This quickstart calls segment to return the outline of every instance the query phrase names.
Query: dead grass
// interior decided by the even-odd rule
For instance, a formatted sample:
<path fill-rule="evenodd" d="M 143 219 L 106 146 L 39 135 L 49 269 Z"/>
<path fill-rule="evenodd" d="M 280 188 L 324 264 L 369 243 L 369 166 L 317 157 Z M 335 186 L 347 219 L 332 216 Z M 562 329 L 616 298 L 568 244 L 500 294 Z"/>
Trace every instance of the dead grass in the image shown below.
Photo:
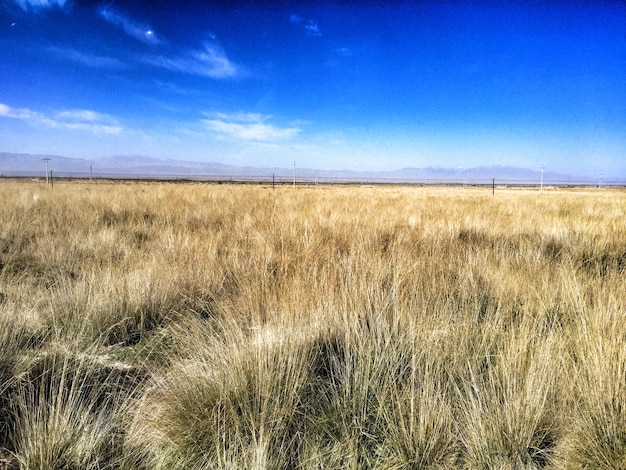
<path fill-rule="evenodd" d="M 619 190 L 555 191 L 502 190 L 493 197 L 485 189 L 358 187 L 281 188 L 161 184 L 57 183 L 53 190 L 37 183 L 2 181 L 0 195 L 0 458 L 20 468 L 511 468 L 626 468 L 626 294 L 622 285 L 626 268 L 625 192 Z"/>

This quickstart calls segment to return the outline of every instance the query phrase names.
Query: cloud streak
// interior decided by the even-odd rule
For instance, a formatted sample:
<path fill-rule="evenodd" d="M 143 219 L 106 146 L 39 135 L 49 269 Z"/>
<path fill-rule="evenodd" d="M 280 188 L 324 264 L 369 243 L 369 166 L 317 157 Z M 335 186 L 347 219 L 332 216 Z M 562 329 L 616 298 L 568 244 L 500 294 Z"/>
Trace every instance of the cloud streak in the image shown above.
<path fill-rule="evenodd" d="M 25 11 L 34 10 L 38 10 L 48 8 L 57 7 L 62 8 L 66 5 L 66 0 L 15 0 L 13 2 Z"/>
<path fill-rule="evenodd" d="M 300 133 L 301 129 L 293 127 L 281 128 L 266 122 L 272 117 L 254 113 L 214 113 L 211 119 L 206 119 L 202 121 L 206 129 L 222 137 L 236 140 L 260 142 L 274 142 L 288 140 L 294 137 Z"/>
<path fill-rule="evenodd" d="M 71 48 L 64 48 L 53 46 L 49 46 L 47 50 L 61 58 L 88 66 L 93 68 L 114 69 L 121 69 L 126 67 L 125 64 L 117 59 L 104 56 L 99 56 L 90 54 L 86 54 Z"/>
<path fill-rule="evenodd" d="M 143 63 L 165 69 L 188 74 L 208 77 L 216 79 L 223 79 L 236 77 L 244 75 L 243 69 L 232 62 L 227 56 L 224 50 L 215 41 L 211 40 L 204 43 L 201 48 L 194 50 L 188 50 L 177 55 L 146 55 L 140 59 Z M 130 36 L 146 44 L 153 45 L 159 45 L 167 42 L 159 37 L 149 25 L 137 22 L 107 6 L 99 9 L 100 16 L 109 23 L 121 29 Z M 107 65 L 107 58 L 87 56 L 73 50 L 69 55 L 70 59 L 95 67 Z"/>
<path fill-rule="evenodd" d="M 102 18 L 112 25 L 122 29 L 128 35 L 148 45 L 159 45 L 164 43 L 164 41 L 160 39 L 151 27 L 142 23 L 134 21 L 109 7 L 103 7 L 99 9 L 99 13 Z"/>
<path fill-rule="evenodd" d="M 217 45 L 209 43 L 205 43 L 203 48 L 199 50 L 189 52 L 180 57 L 148 56 L 144 57 L 144 62 L 158 67 L 184 73 L 208 77 L 216 79 L 223 79 L 236 77 L 242 75 L 242 70 L 228 59 L 223 49 Z"/>
<path fill-rule="evenodd" d="M 14 108 L 0 102 L 0 117 L 21 120 L 35 126 L 40 125 L 51 128 L 84 131 L 92 133 L 96 135 L 118 135 L 123 131 L 123 127 L 111 116 L 90 110 L 68 110 L 59 112 L 51 116 L 25 108 Z"/>

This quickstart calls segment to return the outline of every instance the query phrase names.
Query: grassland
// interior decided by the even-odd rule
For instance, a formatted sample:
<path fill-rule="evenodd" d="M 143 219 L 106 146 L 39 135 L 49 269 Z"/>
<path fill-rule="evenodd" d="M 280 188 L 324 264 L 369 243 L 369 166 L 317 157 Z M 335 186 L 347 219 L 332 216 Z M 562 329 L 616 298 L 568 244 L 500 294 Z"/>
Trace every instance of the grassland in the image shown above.
<path fill-rule="evenodd" d="M 0 468 L 47 469 L 184 469 L 245 468 L 351 469 L 466 468 L 471 469 L 626 468 L 626 192 L 618 190 L 555 191 L 499 190 L 494 197 L 486 189 L 442 188 L 346 187 L 286 188 L 160 184 L 56 183 L 53 190 L 40 183 L 0 181 Z"/>

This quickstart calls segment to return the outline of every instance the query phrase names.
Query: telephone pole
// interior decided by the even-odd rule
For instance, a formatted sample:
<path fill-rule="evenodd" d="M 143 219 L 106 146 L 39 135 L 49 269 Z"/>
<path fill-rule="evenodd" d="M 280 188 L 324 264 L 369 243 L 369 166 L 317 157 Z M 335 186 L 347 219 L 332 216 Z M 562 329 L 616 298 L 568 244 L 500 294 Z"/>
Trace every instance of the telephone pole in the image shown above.
<path fill-rule="evenodd" d="M 296 186 L 296 163 L 294 160 L 293 167 L 293 187 L 295 190 Z"/>
<path fill-rule="evenodd" d="M 541 175 L 540 190 L 541 194 L 543 191 L 543 179 L 544 175 L 545 165 L 542 165 L 541 170 Z"/>
<path fill-rule="evenodd" d="M 45 160 L 46 170 L 46 184 L 50 183 L 49 182 L 48 161 L 49 162 L 51 159 L 47 157 L 42 159 L 44 162 Z"/>

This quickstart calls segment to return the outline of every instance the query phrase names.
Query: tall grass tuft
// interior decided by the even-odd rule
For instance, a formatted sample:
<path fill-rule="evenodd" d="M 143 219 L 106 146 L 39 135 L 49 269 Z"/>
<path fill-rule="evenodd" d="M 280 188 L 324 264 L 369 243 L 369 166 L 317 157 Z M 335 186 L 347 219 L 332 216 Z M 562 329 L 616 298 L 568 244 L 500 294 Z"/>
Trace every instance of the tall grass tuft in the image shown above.
<path fill-rule="evenodd" d="M 591 315 L 583 315 L 578 323 L 579 328 L 573 335 L 572 348 L 570 354 L 575 381 L 571 406 L 574 411 L 571 417 L 570 459 L 573 464 L 582 468 L 626 468 L 626 337 L 623 333 L 626 329 L 625 315 L 615 304 L 605 306 L 606 310 L 596 311 Z"/>
<path fill-rule="evenodd" d="M 302 427 L 303 416 L 301 398 L 308 381 L 307 353 L 303 345 L 304 339 L 295 338 L 278 330 L 258 329 L 245 334 L 238 328 L 229 325 L 219 329 L 219 335 L 215 335 L 215 330 L 195 323 L 192 330 L 178 330 L 182 341 L 192 341 L 195 346 L 186 356 L 172 364 L 165 374 L 154 377 L 138 405 L 137 412 L 129 428 L 128 443 L 136 465 L 146 468 L 288 468 L 296 461 L 303 432 Z"/>
<path fill-rule="evenodd" d="M 120 424 L 119 411 L 137 383 L 137 378 L 132 370 L 114 363 L 106 364 L 101 359 L 88 354 L 73 354 L 69 351 L 57 350 L 34 358 L 26 365 L 23 373 L 18 376 L 18 383 L 9 408 L 14 416 L 12 443 L 14 454 L 21 468 L 36 469 L 92 469 L 115 468 L 119 461 L 123 434 Z"/>
<path fill-rule="evenodd" d="M 560 436 L 555 389 L 558 371 L 561 367 L 555 360 L 560 356 L 555 339 L 549 336 L 540 339 L 535 336 L 539 333 L 528 327 L 500 344 L 492 357 L 483 357 L 479 367 L 468 361 L 466 382 L 459 392 L 462 396 L 455 402 L 466 404 L 461 411 L 462 419 L 461 439 L 463 447 L 463 461 L 468 468 L 510 468 L 539 469 L 550 465 L 553 461 L 559 444 Z"/>

